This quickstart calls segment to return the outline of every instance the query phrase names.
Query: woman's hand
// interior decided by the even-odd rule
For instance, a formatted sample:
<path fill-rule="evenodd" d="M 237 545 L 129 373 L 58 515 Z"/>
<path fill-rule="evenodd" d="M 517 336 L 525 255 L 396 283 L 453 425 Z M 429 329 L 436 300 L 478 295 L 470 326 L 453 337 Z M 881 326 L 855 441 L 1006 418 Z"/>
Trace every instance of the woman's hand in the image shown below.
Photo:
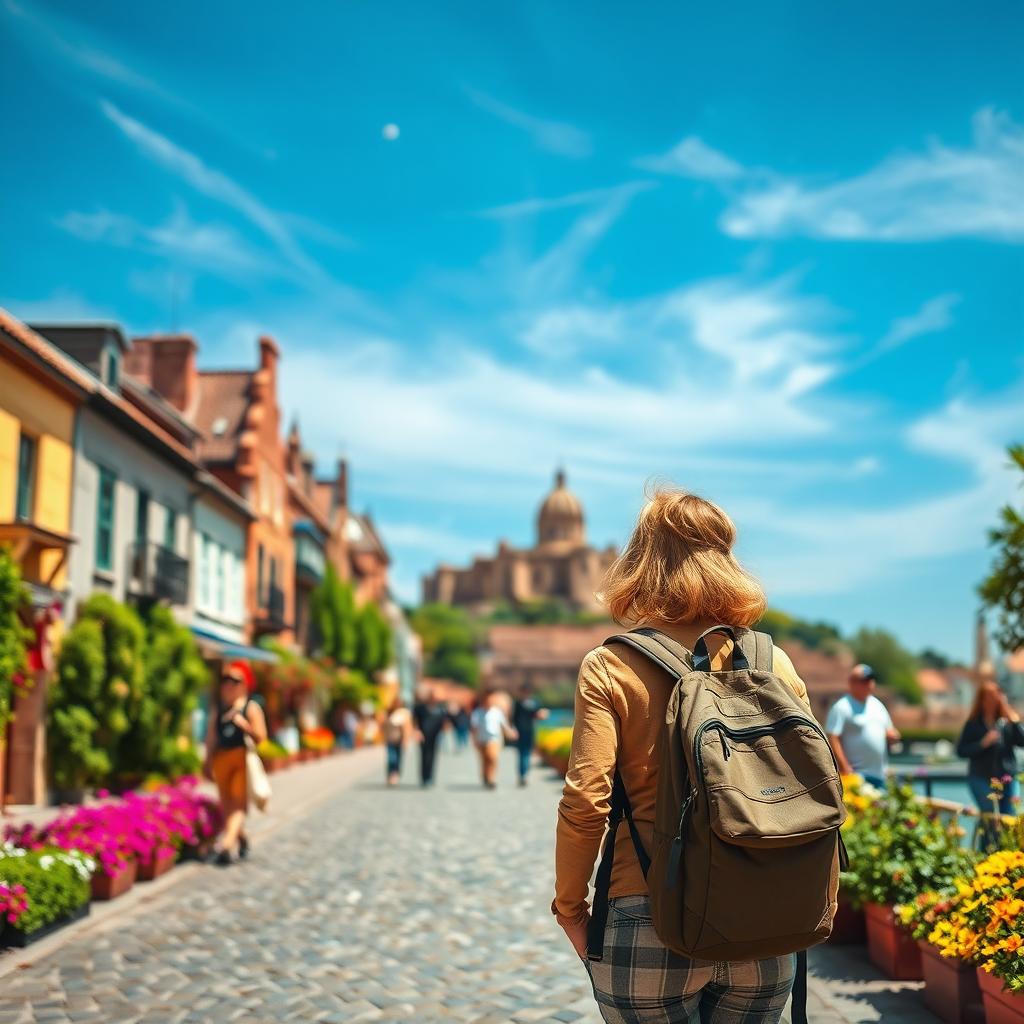
<path fill-rule="evenodd" d="M 566 918 L 559 915 L 555 918 L 562 928 L 580 959 L 585 961 L 587 950 L 587 932 L 590 920 L 590 912 L 584 912 L 576 919 Z"/>
<path fill-rule="evenodd" d="M 1001 740 L 1002 735 L 1000 729 L 993 728 L 986 733 L 981 742 L 983 747 L 988 748 Z"/>
<path fill-rule="evenodd" d="M 244 732 L 251 735 L 253 731 L 251 725 L 245 715 L 240 712 L 236 712 L 230 721 L 238 728 Z"/>

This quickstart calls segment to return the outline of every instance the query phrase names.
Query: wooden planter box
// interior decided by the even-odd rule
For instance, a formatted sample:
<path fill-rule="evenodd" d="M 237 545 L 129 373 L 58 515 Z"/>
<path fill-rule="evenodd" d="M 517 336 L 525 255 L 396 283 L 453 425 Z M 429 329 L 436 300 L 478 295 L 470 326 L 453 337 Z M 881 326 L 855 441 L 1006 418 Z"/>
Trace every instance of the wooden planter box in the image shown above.
<path fill-rule="evenodd" d="M 315 752 L 307 748 L 303 748 L 298 753 L 297 758 L 299 762 L 307 762 L 313 760 L 315 756 Z"/>
<path fill-rule="evenodd" d="M 30 932 L 25 932 L 15 926 L 5 924 L 0 931 L 0 947 L 23 948 L 56 932 L 62 928 L 87 916 L 91 910 L 88 902 L 63 917 L 44 925 Z"/>
<path fill-rule="evenodd" d="M 892 907 L 867 902 L 865 909 L 868 948 L 870 961 L 892 980 L 905 981 L 923 981 L 921 953 L 911 934 L 896 921 Z"/>
<path fill-rule="evenodd" d="M 979 968 L 976 972 L 984 1006 L 986 1024 L 1021 1024 L 1024 1020 L 1024 994 L 1003 991 L 1003 980 Z"/>
<path fill-rule="evenodd" d="M 115 899 L 130 890 L 136 879 L 137 869 L 137 863 L 133 857 L 116 875 L 112 876 L 99 872 L 93 875 L 91 881 L 92 899 L 99 901 Z"/>
<path fill-rule="evenodd" d="M 922 939 L 918 944 L 922 955 L 922 965 L 925 983 L 924 1002 L 935 1015 L 949 1024 L 970 1024 L 980 1017 L 982 999 L 977 979 L 977 970 L 974 966 L 959 959 L 942 957 L 938 949 Z"/>
<path fill-rule="evenodd" d="M 848 895 L 840 888 L 838 895 L 838 906 L 833 922 L 832 930 L 828 942 L 833 945 L 864 945 L 867 940 L 865 914 L 863 908 L 854 909 L 851 905 Z"/>
<path fill-rule="evenodd" d="M 286 756 L 270 756 L 261 759 L 268 774 L 272 774 L 286 769 L 291 764 L 290 759 Z"/>
<path fill-rule="evenodd" d="M 172 850 L 159 855 L 154 855 L 150 860 L 138 862 L 137 875 L 137 881 L 151 881 L 170 871 L 173 867 L 177 860 L 177 850 Z"/>
<path fill-rule="evenodd" d="M 181 848 L 179 860 L 183 861 L 205 861 L 211 852 L 213 847 L 213 839 L 207 839 L 196 845 L 186 845 Z"/>

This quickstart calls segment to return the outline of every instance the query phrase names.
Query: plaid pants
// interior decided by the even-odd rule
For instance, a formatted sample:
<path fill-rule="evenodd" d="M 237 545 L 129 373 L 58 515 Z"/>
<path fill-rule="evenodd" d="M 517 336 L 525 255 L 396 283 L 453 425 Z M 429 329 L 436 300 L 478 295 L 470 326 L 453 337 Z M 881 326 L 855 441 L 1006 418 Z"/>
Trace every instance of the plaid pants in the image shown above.
<path fill-rule="evenodd" d="M 607 1024 L 778 1024 L 792 988 L 796 958 L 792 955 L 758 961 L 736 962 L 712 962 L 687 959 L 668 950 L 659 939 L 652 925 L 648 896 L 629 896 L 610 899 L 602 962 L 586 961 L 600 1011 Z"/>

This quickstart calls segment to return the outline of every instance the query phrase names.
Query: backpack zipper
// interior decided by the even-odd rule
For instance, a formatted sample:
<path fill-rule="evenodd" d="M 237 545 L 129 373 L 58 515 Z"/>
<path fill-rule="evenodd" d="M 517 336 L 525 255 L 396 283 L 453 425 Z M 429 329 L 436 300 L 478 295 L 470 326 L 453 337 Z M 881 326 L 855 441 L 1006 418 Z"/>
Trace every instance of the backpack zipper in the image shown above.
<path fill-rule="evenodd" d="M 706 781 L 704 777 L 701 740 L 705 732 L 712 728 L 718 730 L 723 748 L 723 755 L 727 761 L 731 753 L 726 736 L 738 740 L 754 739 L 765 735 L 769 735 L 793 725 L 803 725 L 813 728 L 825 742 L 837 771 L 839 770 L 835 755 L 822 728 L 814 721 L 802 715 L 789 715 L 770 725 L 735 729 L 718 720 L 709 720 L 699 727 L 694 738 L 695 759 L 702 785 L 706 790 Z"/>

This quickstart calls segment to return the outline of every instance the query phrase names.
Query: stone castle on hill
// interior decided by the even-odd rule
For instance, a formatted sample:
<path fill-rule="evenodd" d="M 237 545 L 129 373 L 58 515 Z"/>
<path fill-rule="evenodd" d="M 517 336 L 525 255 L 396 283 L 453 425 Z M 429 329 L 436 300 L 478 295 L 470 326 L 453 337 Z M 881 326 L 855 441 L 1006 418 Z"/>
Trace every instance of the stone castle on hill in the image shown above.
<path fill-rule="evenodd" d="M 537 542 L 532 548 L 519 549 L 502 540 L 494 557 L 477 557 L 468 568 L 461 569 L 441 564 L 432 575 L 423 578 L 423 598 L 425 602 L 439 602 L 483 611 L 498 602 L 506 601 L 515 603 L 541 599 L 556 599 L 575 611 L 598 612 L 601 608 L 596 593 L 605 572 L 618 553 L 613 545 L 599 550 L 589 545 L 586 539 L 584 511 L 580 501 L 567 489 L 565 473 L 560 469 L 556 474 L 554 487 L 541 504 L 537 519 Z"/>

